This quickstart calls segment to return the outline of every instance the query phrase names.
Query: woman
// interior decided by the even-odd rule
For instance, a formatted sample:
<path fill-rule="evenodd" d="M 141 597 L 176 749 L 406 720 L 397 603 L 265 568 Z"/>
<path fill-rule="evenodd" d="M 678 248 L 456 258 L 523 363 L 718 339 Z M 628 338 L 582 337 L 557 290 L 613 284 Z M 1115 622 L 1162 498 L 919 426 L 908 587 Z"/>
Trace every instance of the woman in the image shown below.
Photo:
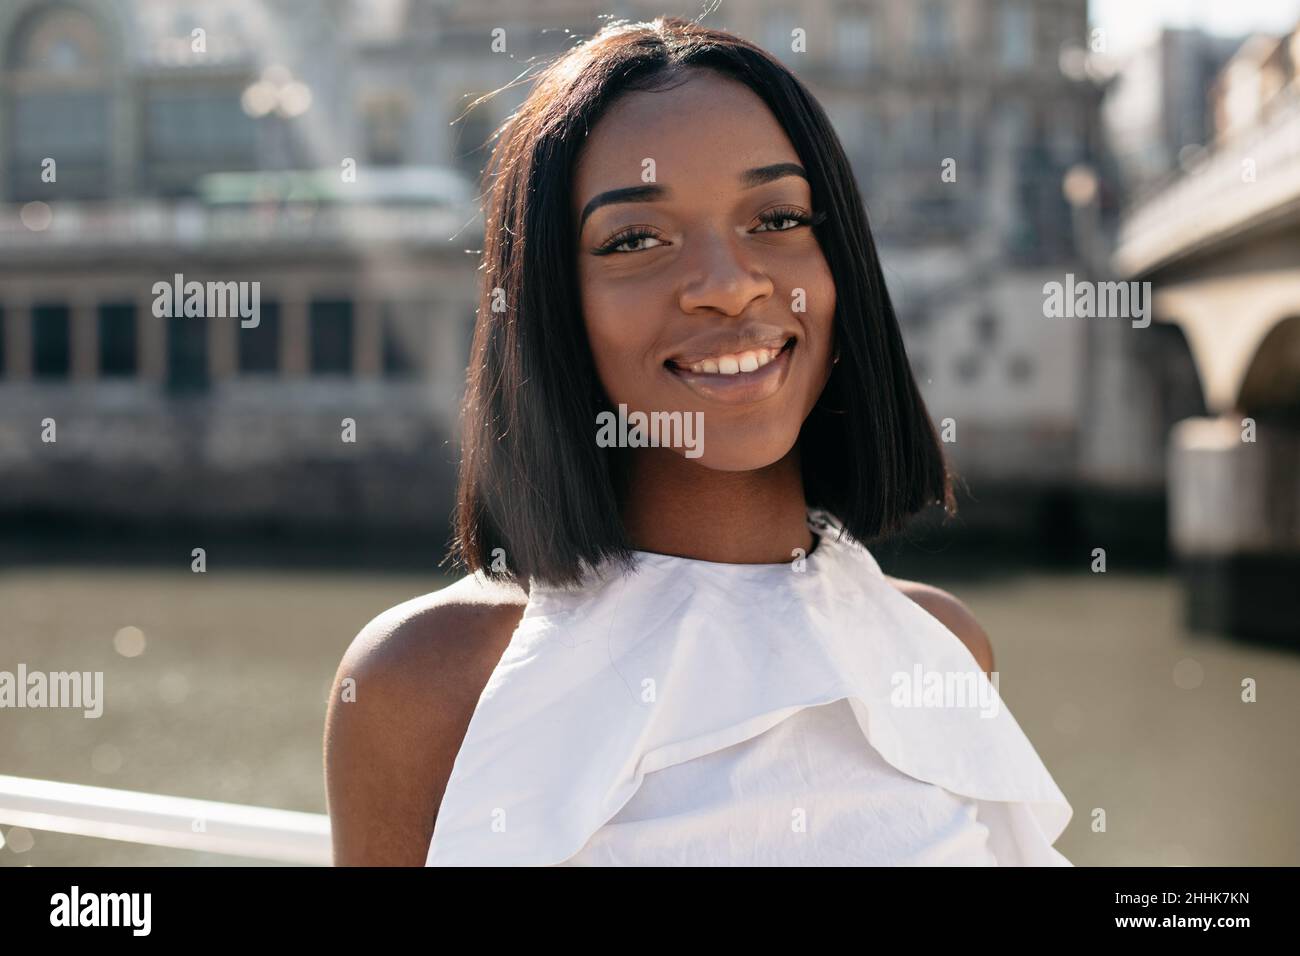
<path fill-rule="evenodd" d="M 744 40 L 677 18 L 611 26 L 549 67 L 503 132 L 489 163 L 485 277 L 465 403 L 455 554 L 472 575 L 379 615 L 354 641 L 341 666 L 327 725 L 327 782 L 337 864 L 422 864 L 1069 864 L 1052 846 L 1072 811 L 989 681 L 994 663 L 987 637 L 958 600 L 932 587 L 885 577 L 865 546 L 929 504 L 953 502 L 941 448 L 912 376 L 851 169 L 824 112 L 782 64 Z"/>

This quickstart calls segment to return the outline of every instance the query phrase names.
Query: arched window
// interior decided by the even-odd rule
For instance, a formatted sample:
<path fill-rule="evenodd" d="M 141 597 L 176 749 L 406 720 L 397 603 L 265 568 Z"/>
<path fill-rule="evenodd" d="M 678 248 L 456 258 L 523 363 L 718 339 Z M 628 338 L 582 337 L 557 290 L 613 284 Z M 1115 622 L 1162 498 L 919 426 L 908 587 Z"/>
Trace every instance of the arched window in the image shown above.
<path fill-rule="evenodd" d="M 110 183 L 110 52 L 103 29 L 93 16 L 79 9 L 52 5 L 35 9 L 18 24 L 7 39 L 3 88 L 6 101 L 7 124 L 0 141 L 5 143 L 8 199 L 19 201 L 56 197 L 95 198 L 107 195 Z"/>

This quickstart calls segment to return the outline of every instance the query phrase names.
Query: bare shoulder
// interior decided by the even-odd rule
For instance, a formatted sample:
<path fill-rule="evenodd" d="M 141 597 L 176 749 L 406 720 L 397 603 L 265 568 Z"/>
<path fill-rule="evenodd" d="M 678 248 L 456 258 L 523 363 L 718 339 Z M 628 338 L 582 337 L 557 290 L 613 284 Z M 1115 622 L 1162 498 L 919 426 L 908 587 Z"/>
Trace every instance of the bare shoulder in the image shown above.
<path fill-rule="evenodd" d="M 371 676 L 384 676 L 399 681 L 411 675 L 411 669 L 426 663 L 448 664 L 473 659 L 491 650 L 492 638 L 509 637 L 527 600 L 527 594 L 521 589 L 491 582 L 468 574 L 443 589 L 423 595 L 397 605 L 377 615 L 359 632 L 345 654 L 344 662 L 362 666 Z M 507 622 L 510 626 L 503 635 L 501 631 Z M 475 637 L 488 640 L 468 640 Z"/>
<path fill-rule="evenodd" d="M 886 576 L 887 581 L 938 620 L 963 642 L 985 672 L 990 673 L 994 668 L 994 659 L 990 639 L 969 609 L 955 596 L 939 588 L 918 582 Z"/>
<path fill-rule="evenodd" d="M 336 865 L 424 865 L 438 807 L 480 693 L 504 651 L 523 612 L 527 594 L 520 588 L 491 583 L 468 575 L 448 587 L 399 604 L 374 617 L 355 637 L 339 662 L 326 719 L 324 747 L 326 785 Z"/>

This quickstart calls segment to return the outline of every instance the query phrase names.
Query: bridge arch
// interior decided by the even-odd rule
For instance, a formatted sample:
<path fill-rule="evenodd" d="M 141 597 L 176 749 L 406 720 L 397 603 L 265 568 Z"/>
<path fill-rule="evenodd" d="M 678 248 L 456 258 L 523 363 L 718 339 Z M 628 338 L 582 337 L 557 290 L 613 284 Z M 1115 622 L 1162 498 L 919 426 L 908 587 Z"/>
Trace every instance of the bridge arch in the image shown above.
<path fill-rule="evenodd" d="M 1262 417 L 1300 422 L 1300 311 L 1293 315 L 1281 319 L 1267 333 L 1256 350 L 1246 370 L 1237 398 L 1237 406 L 1245 413 Z"/>

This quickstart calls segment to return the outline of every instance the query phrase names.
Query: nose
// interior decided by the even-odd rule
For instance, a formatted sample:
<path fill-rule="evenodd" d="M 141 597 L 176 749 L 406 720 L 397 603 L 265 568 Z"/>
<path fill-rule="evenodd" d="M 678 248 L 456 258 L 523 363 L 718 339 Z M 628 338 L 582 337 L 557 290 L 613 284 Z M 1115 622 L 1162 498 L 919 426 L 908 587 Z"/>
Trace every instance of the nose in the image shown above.
<path fill-rule="evenodd" d="M 740 242 L 730 235 L 713 233 L 698 242 L 688 265 L 690 276 L 680 287 L 679 306 L 684 313 L 718 312 L 730 317 L 743 315 L 751 304 L 771 296 L 775 286 L 767 273 L 740 248 Z"/>

